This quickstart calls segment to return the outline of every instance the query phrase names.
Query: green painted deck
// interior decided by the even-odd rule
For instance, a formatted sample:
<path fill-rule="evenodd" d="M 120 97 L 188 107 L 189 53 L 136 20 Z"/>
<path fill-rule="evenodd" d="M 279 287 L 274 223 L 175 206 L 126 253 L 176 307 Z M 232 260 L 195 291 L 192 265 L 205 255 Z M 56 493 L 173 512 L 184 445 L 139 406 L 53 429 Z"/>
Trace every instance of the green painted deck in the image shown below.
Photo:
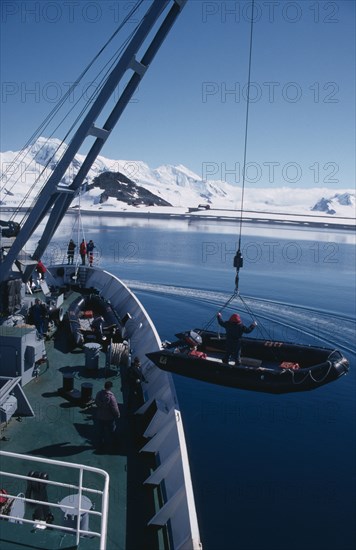
<path fill-rule="evenodd" d="M 162 548 L 165 542 L 164 533 L 148 528 L 147 523 L 154 514 L 159 499 L 155 489 L 142 485 L 155 466 L 153 455 L 138 452 L 145 441 L 140 435 L 143 427 L 138 425 L 141 421 L 128 412 L 126 403 L 127 390 L 119 372 L 114 367 L 105 371 L 105 352 L 100 352 L 98 370 L 94 373 L 85 368 L 85 355 L 82 349 L 71 347 L 68 329 L 63 324 L 46 344 L 49 364 L 42 364 L 39 376 L 26 385 L 24 389 L 36 416 L 19 419 L 13 417 L 7 427 L 3 428 L 0 435 L 2 450 L 84 464 L 105 470 L 110 476 L 108 529 L 107 550 Z M 118 399 L 121 415 L 117 439 L 110 452 L 95 449 L 95 430 L 93 420 L 96 405 L 85 406 L 67 399 L 57 390 L 63 388 L 63 373 L 72 373 L 74 377 L 74 389 L 80 392 L 82 383 L 90 382 L 93 386 L 93 397 L 103 386 L 106 378 L 113 382 L 112 390 Z M 48 528 L 44 531 L 34 530 L 32 525 L 10 523 L 6 521 L 0 521 L 0 538 L 2 550 L 15 550 L 31 548 L 61 549 L 75 548 L 75 536 Z M 26 475 L 32 470 L 43 471 L 43 464 L 25 462 L 16 465 L 17 472 Z M 98 538 L 81 537 L 79 549 L 99 550 Z M 26 491 L 26 480 L 20 480 L 18 486 L 9 488 L 12 494 Z M 54 501 L 58 502 L 68 494 L 68 490 L 53 488 L 59 492 Z M 55 523 L 61 523 L 62 511 L 54 508 Z M 90 515 L 90 529 L 98 527 L 98 519 Z M 25 517 L 32 519 L 33 508 L 27 504 Z M 1 457 L 1 469 L 7 469 L 9 459 Z M 71 482 L 71 471 L 67 471 L 65 482 Z M 49 468 L 47 472 L 50 479 L 54 479 Z M 10 482 L 1 480 L 3 488 Z M 50 488 L 47 495 L 51 501 Z"/>

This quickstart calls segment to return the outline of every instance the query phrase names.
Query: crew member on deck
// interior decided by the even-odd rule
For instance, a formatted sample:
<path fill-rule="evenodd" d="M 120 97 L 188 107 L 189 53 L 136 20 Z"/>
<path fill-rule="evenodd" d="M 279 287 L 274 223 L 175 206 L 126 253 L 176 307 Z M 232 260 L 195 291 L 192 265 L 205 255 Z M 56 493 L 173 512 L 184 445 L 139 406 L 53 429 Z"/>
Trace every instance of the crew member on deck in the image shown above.
<path fill-rule="evenodd" d="M 252 332 L 257 325 L 254 321 L 248 328 L 243 324 L 239 315 L 235 313 L 230 317 L 228 321 L 223 321 L 221 313 L 219 311 L 217 315 L 217 320 L 220 325 L 226 329 L 226 352 L 222 360 L 224 363 L 228 364 L 231 356 L 235 362 L 235 366 L 241 365 L 241 339 L 243 334 Z"/>
<path fill-rule="evenodd" d="M 84 239 L 82 239 L 82 241 L 80 245 L 80 254 L 82 262 L 82 265 L 85 265 L 85 260 L 87 252 L 87 245 Z"/>
<path fill-rule="evenodd" d="M 129 386 L 129 400 L 128 407 L 131 411 L 135 410 L 142 405 L 144 400 L 143 397 L 142 382 L 148 383 L 141 369 L 141 363 L 139 358 L 135 357 L 132 363 L 127 370 L 127 375 Z"/>
<path fill-rule="evenodd" d="M 89 266 L 92 267 L 94 258 L 94 250 L 95 246 L 93 240 L 90 240 L 87 244 L 86 250 L 87 248 L 87 254 L 88 258 Z"/>
<path fill-rule="evenodd" d="M 112 382 L 108 380 L 104 383 L 104 388 L 98 392 L 95 398 L 95 403 L 97 407 L 96 416 L 96 427 L 97 425 L 96 444 L 98 448 L 103 447 L 108 449 L 114 442 L 114 436 L 117 426 L 117 422 L 120 417 L 120 410 L 115 396 L 111 390 L 113 386 Z"/>
<path fill-rule="evenodd" d="M 73 240 L 74 239 L 70 239 L 67 250 L 68 265 L 73 265 L 74 259 L 74 254 L 76 246 Z"/>
<path fill-rule="evenodd" d="M 36 297 L 34 305 L 30 309 L 30 316 L 37 330 L 38 336 L 41 339 L 43 339 L 45 334 L 47 331 L 47 324 L 48 324 L 47 320 L 48 316 L 47 307 L 45 303 L 41 302 L 41 300 Z"/>
<path fill-rule="evenodd" d="M 36 267 L 36 272 L 38 273 L 39 277 L 39 279 L 44 280 L 46 271 L 47 271 L 46 267 L 44 265 L 41 260 L 39 260 Z"/>
<path fill-rule="evenodd" d="M 102 316 L 99 316 L 95 317 L 91 325 L 91 327 L 94 332 L 97 339 L 98 340 L 106 340 L 106 338 L 103 333 L 104 318 Z"/>

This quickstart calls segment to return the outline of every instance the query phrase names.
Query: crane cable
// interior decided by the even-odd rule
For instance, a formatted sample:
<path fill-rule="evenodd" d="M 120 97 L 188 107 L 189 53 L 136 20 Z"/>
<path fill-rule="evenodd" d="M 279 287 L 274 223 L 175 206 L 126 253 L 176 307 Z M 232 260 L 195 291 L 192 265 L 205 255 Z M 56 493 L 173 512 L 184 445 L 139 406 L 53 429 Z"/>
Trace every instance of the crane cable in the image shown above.
<path fill-rule="evenodd" d="M 229 306 L 230 303 L 236 298 L 240 298 L 247 312 L 256 324 L 256 320 L 254 314 L 241 295 L 239 291 L 239 271 L 243 266 L 243 259 L 241 250 L 242 234 L 243 211 L 244 205 L 245 186 L 246 176 L 246 161 L 247 157 L 248 135 L 249 116 L 250 96 L 251 73 L 252 67 L 253 26 L 254 20 L 254 0 L 251 1 L 251 18 L 250 27 L 249 50 L 248 68 L 247 91 L 247 95 L 245 121 L 244 144 L 243 163 L 241 198 L 239 225 L 239 231 L 238 248 L 234 260 L 234 267 L 236 268 L 235 289 L 231 296 L 225 303 L 220 310 L 220 312 Z M 214 315 L 202 330 L 206 330 L 213 324 L 216 319 L 216 315 Z M 261 327 L 263 331 L 268 332 L 264 327 Z"/>
<path fill-rule="evenodd" d="M 246 112 L 245 119 L 244 145 L 243 164 L 243 173 L 241 195 L 241 199 L 239 223 L 239 230 L 238 249 L 234 258 L 233 264 L 236 269 L 235 285 L 235 289 L 232 295 L 222 307 L 220 311 L 226 308 L 236 297 L 240 297 L 246 309 L 251 316 L 253 320 L 255 320 L 251 311 L 242 298 L 239 292 L 239 271 L 243 266 L 243 259 L 241 250 L 242 230 L 243 211 L 245 187 L 246 173 L 246 160 L 247 156 L 248 134 L 249 113 L 250 97 L 251 70 L 252 66 L 252 56 L 253 34 L 254 10 L 254 0 L 252 0 L 251 9 L 250 37 L 249 42 L 248 76 Z M 204 330 L 206 330 L 214 321 L 216 317 L 214 316 L 205 326 Z"/>
<path fill-rule="evenodd" d="M 220 309 L 219 311 L 221 312 L 222 311 L 229 306 L 230 303 L 238 296 L 238 292 L 236 290 L 228 299 L 225 303 Z M 216 315 L 214 313 L 214 315 L 204 326 L 199 332 L 203 332 L 207 331 L 212 324 L 213 324 L 216 319 Z"/>
<path fill-rule="evenodd" d="M 248 78 L 247 87 L 247 95 L 246 108 L 245 123 L 244 146 L 242 179 L 241 200 L 240 210 L 239 231 L 238 249 L 234 258 L 234 267 L 236 268 L 235 287 L 235 292 L 238 292 L 239 280 L 239 271 L 243 266 L 243 259 L 241 249 L 242 229 L 244 198 L 245 191 L 246 169 L 247 148 L 248 142 L 248 128 L 249 116 L 250 94 L 252 59 L 253 33 L 254 11 L 254 0 L 252 0 L 251 9 L 250 39 L 249 44 Z"/>

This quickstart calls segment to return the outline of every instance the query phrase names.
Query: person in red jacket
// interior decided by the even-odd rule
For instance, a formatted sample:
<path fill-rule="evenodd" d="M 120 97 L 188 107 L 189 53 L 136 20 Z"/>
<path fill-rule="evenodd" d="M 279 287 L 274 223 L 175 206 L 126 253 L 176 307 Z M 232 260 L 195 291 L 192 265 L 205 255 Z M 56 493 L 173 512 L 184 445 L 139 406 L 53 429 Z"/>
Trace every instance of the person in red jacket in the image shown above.
<path fill-rule="evenodd" d="M 87 252 L 87 245 L 84 239 L 82 239 L 82 241 L 80 245 L 80 254 L 82 262 L 82 265 L 85 265 L 85 260 Z"/>
<path fill-rule="evenodd" d="M 217 320 L 220 325 L 226 329 L 226 352 L 222 359 L 223 363 L 228 364 L 231 356 L 235 362 L 235 366 L 239 366 L 241 363 L 241 339 L 243 334 L 252 332 L 257 325 L 254 321 L 248 328 L 243 324 L 239 315 L 235 313 L 230 317 L 228 321 L 223 321 L 220 311 L 217 315 Z"/>
<path fill-rule="evenodd" d="M 40 279 L 44 280 L 46 271 L 47 271 L 46 267 L 44 265 L 41 260 L 39 260 L 36 267 L 36 270 L 38 274 Z"/>

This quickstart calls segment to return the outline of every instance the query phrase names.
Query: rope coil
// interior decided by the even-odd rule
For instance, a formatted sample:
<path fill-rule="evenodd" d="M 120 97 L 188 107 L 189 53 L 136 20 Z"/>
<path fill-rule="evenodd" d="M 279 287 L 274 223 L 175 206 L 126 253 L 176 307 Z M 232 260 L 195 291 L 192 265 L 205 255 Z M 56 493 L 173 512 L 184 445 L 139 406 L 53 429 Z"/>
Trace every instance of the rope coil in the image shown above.
<path fill-rule="evenodd" d="M 110 364 L 116 366 L 127 365 L 129 358 L 129 347 L 127 343 L 112 343 L 110 347 Z"/>

